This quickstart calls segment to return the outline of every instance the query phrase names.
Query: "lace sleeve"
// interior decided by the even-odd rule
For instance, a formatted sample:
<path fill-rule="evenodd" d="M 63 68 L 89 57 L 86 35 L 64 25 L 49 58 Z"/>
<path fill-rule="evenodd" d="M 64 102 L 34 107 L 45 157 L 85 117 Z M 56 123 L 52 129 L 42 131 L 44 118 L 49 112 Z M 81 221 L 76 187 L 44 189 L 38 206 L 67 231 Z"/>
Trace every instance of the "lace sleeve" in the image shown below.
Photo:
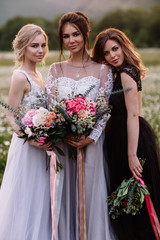
<path fill-rule="evenodd" d="M 137 90 L 140 91 L 142 90 L 142 85 L 140 76 L 140 72 L 138 68 L 132 65 L 129 65 L 129 64 L 125 66 L 121 71 L 122 72 L 124 72 L 130 76 L 137 84 Z"/>
<path fill-rule="evenodd" d="M 55 64 L 52 64 L 49 69 L 47 81 L 46 89 L 48 97 L 48 104 L 52 101 L 53 97 L 56 93 L 56 81 L 55 81 L 57 77 L 56 67 Z"/>
<path fill-rule="evenodd" d="M 101 79 L 100 90 L 103 89 L 105 89 L 106 93 L 106 98 L 107 104 L 109 99 L 109 98 L 112 91 L 113 85 L 113 76 L 111 68 L 107 67 L 109 66 L 102 65 L 102 69 L 100 79 Z M 97 122 L 94 127 L 94 128 L 88 137 L 94 140 L 94 143 L 96 143 L 102 133 L 102 132 L 104 129 L 105 128 L 108 117 L 108 114 L 105 114 L 103 118 L 103 119 L 97 121 Z"/>

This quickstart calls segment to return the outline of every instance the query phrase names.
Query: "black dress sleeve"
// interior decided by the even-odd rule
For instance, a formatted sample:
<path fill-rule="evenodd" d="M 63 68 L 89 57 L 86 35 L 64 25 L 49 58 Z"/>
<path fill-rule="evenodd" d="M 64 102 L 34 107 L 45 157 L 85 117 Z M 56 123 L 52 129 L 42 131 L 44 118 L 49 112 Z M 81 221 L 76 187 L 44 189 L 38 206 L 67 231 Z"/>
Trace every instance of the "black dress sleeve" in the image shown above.
<path fill-rule="evenodd" d="M 137 84 L 137 90 L 140 91 L 142 90 L 142 85 L 140 76 L 140 72 L 138 68 L 132 65 L 126 65 L 126 67 L 125 65 L 121 71 L 122 72 L 124 72 L 130 76 Z"/>

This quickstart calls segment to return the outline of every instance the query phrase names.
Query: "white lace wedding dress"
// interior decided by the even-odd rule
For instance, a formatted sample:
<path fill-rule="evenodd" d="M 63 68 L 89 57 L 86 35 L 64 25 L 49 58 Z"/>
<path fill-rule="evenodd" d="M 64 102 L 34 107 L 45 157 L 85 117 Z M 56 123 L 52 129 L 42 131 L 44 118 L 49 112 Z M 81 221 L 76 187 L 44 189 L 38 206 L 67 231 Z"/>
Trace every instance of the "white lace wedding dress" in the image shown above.
<path fill-rule="evenodd" d="M 22 139 L 21 139 L 14 133 L 9 150 L 7 162 L 6 166 L 0 191 L 0 240 L 51 240 L 51 221 L 50 198 L 50 184 L 49 171 L 46 171 L 46 163 L 47 157 L 45 151 L 30 145 Z M 31 90 L 29 94 L 25 95 L 21 104 L 27 105 L 30 107 L 34 107 L 34 105 L 41 105 L 43 101 L 40 101 L 44 92 L 28 75 L 27 73 L 21 70 L 15 70 L 25 74 L 31 86 Z"/>
<path fill-rule="evenodd" d="M 94 143 L 88 145 L 85 149 L 85 191 L 86 213 L 87 237 L 88 240 L 109 240 L 114 239 L 109 224 L 106 198 L 107 200 L 107 181 L 108 169 L 104 160 L 103 153 L 103 130 L 107 120 L 107 115 L 103 119 L 98 122 L 89 137 L 94 139 Z M 108 95 L 112 90 L 113 82 L 112 71 L 105 66 L 91 61 L 86 67 L 78 67 L 71 64 L 67 61 L 61 63 L 51 64 L 49 72 L 47 86 L 47 90 L 50 100 L 55 93 L 58 99 L 64 98 L 68 98 L 68 94 L 84 94 L 92 85 L 96 86 L 90 91 L 90 97 L 95 98 L 100 88 L 106 87 Z M 69 158 L 69 149 L 67 144 L 62 142 L 57 145 L 64 151 L 65 155 L 64 157 L 57 155 L 63 167 L 61 174 L 58 198 L 58 208 L 59 210 L 57 215 L 58 225 L 58 240 L 79 240 L 78 235 L 78 211 L 77 192 L 78 194 L 77 185 L 77 163 L 70 159 Z"/>

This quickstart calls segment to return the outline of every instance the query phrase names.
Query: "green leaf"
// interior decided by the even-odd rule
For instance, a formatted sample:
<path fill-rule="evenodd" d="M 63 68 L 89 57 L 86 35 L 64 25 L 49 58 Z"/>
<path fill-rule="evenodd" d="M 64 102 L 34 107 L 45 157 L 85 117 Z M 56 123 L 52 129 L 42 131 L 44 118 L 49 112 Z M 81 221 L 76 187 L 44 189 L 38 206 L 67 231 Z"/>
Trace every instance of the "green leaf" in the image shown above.
<path fill-rule="evenodd" d="M 150 195 L 149 191 L 148 191 L 147 187 L 145 187 L 141 185 L 141 190 L 144 194 L 149 195 Z"/>
<path fill-rule="evenodd" d="M 58 105 L 56 105 L 57 110 L 59 110 L 59 111 L 68 122 L 72 123 L 72 119 L 71 118 L 66 112 L 63 108 Z"/>
<path fill-rule="evenodd" d="M 65 156 L 64 152 L 59 148 L 60 147 L 55 146 L 54 147 L 58 152 L 61 156 Z"/>
<path fill-rule="evenodd" d="M 72 132 L 76 132 L 77 128 L 75 124 L 71 124 L 71 128 Z"/>
<path fill-rule="evenodd" d="M 87 89 L 83 95 L 85 97 L 89 94 L 92 89 L 95 88 L 96 85 L 91 85 L 91 86 L 88 90 Z"/>
<path fill-rule="evenodd" d="M 143 195 L 142 191 L 140 191 L 140 202 L 143 203 L 144 201 L 144 193 Z"/>

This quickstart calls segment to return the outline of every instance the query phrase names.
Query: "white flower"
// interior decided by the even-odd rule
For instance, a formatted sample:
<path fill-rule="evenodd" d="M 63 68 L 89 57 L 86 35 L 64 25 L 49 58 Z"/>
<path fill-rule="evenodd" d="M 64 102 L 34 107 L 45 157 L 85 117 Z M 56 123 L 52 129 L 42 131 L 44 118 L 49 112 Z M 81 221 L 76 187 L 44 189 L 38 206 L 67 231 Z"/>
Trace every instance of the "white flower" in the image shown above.
<path fill-rule="evenodd" d="M 33 116 L 32 120 L 33 124 L 35 127 L 39 127 L 40 125 L 44 125 L 45 123 L 46 118 L 49 112 L 48 110 L 42 107 L 41 107 L 36 111 L 36 115 L 34 116 Z"/>
<path fill-rule="evenodd" d="M 25 132 L 28 136 L 29 137 L 33 136 L 32 135 L 32 132 L 29 127 L 26 127 Z"/>

